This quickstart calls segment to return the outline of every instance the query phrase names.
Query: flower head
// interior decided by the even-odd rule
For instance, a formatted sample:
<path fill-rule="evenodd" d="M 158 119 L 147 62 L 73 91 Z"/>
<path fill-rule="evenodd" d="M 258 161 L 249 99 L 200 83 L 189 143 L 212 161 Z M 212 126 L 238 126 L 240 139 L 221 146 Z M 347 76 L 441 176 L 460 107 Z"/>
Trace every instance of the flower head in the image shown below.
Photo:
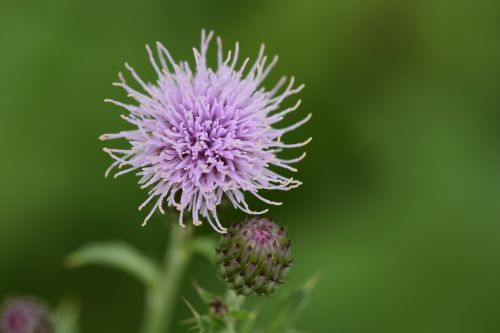
<path fill-rule="evenodd" d="M 135 104 L 126 104 L 113 100 L 105 100 L 124 108 L 129 113 L 122 118 L 133 125 L 134 129 L 101 136 L 102 140 L 125 139 L 131 144 L 129 149 L 104 149 L 115 160 L 106 173 L 117 167 L 127 167 L 114 176 L 136 171 L 140 178 L 139 183 L 142 188 L 149 188 L 149 196 L 140 209 L 152 201 L 152 209 L 146 217 L 144 223 L 158 210 L 163 213 L 165 206 L 174 206 L 180 213 L 179 221 L 183 226 L 183 214 L 186 210 L 191 212 L 193 223 L 198 226 L 204 216 L 216 231 L 224 233 L 227 229 L 222 226 L 217 215 L 217 207 L 223 198 L 227 198 L 233 206 L 249 214 L 265 213 L 251 210 L 245 200 L 245 191 L 266 203 L 277 205 L 281 203 L 268 200 L 261 195 L 261 190 L 287 190 L 300 186 L 300 182 L 271 170 L 271 166 L 296 171 L 290 164 L 300 161 L 305 155 L 289 160 L 279 159 L 276 154 L 284 149 L 302 147 L 310 141 L 288 144 L 281 141 L 282 136 L 310 120 L 310 115 L 290 126 L 283 128 L 275 127 L 287 114 L 297 109 L 300 104 L 300 100 L 292 107 L 281 109 L 282 102 L 288 97 L 299 92 L 304 86 L 294 87 L 294 77 L 288 81 L 284 77 L 270 90 L 260 86 L 277 61 L 277 56 L 268 64 L 262 46 L 255 62 L 250 66 L 248 58 L 238 65 L 239 45 L 224 57 L 221 40 L 217 38 L 217 68 L 213 69 L 207 65 L 206 55 L 213 33 L 206 34 L 202 31 L 200 50 L 194 48 L 195 67 L 193 71 L 187 62 L 176 63 L 163 45 L 157 42 L 157 55 L 146 45 L 149 57 L 158 77 L 155 83 L 145 83 L 127 63 L 126 67 L 143 91 L 139 92 L 127 84 L 122 74 L 115 85 L 121 87 L 135 100 Z"/>
<path fill-rule="evenodd" d="M 226 283 L 239 294 L 269 295 L 285 279 L 291 266 L 291 241 L 286 238 L 284 229 L 266 218 L 252 218 L 241 223 L 231 226 L 228 233 L 222 236 L 217 252 L 217 261 L 219 274 Z"/>
<path fill-rule="evenodd" d="M 6 301 L 2 308 L 0 316 L 0 332 L 7 333 L 49 333 L 53 331 L 50 323 L 50 316 L 48 310 L 41 302 L 31 298 L 14 298 Z"/>

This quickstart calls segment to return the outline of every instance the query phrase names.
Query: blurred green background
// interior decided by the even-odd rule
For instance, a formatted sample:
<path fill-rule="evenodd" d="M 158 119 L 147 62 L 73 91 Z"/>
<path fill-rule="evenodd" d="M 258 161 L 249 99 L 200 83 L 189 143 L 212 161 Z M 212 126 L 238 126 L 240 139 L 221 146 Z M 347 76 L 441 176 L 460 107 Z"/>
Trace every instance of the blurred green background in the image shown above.
<path fill-rule="evenodd" d="M 292 74 L 306 84 L 301 111 L 286 121 L 291 122 L 313 111 L 313 121 L 288 136 L 291 142 L 314 136 L 307 150 L 308 158 L 299 165 L 303 187 L 288 193 L 273 193 L 268 196 L 284 200 L 285 205 L 271 209 L 271 216 L 288 226 L 294 242 L 295 266 L 285 289 L 297 285 L 318 271 L 323 277 L 299 326 L 313 333 L 396 332 L 476 333 L 500 332 L 500 1 L 491 0 L 459 1 L 321 0 L 156 0 L 134 1 L 62 0 L 0 0 L 0 262 L 0 295 L 35 293 L 54 304 L 65 295 L 75 295 L 82 303 L 82 332 L 136 332 L 143 305 L 141 286 L 130 277 L 102 268 L 65 269 L 62 258 L 88 241 L 114 239 L 126 240 L 153 257 L 161 257 L 167 232 L 159 215 L 144 228 L 139 227 L 145 213 L 136 211 L 146 194 L 137 188 L 135 176 L 105 179 L 102 174 L 111 161 L 101 150 L 99 135 L 126 127 L 118 108 L 102 103 L 106 96 L 124 100 L 124 93 L 111 85 L 128 60 L 146 79 L 154 79 L 143 44 L 162 41 L 177 59 L 192 59 L 191 47 L 198 45 L 201 28 L 214 29 L 228 47 L 239 39 L 244 56 L 255 57 L 260 42 L 266 42 L 269 54 L 280 54 L 280 61 L 267 85 L 283 74 Z M 187 275 L 210 289 L 223 290 L 208 263 L 198 258 Z M 230 209 L 224 212 L 225 222 L 241 219 L 243 215 Z M 180 294 L 195 300 L 188 278 Z M 188 309 L 179 301 L 177 320 L 188 317 Z M 211 233 L 207 225 L 197 232 Z M 180 325 L 176 332 L 188 331 Z"/>

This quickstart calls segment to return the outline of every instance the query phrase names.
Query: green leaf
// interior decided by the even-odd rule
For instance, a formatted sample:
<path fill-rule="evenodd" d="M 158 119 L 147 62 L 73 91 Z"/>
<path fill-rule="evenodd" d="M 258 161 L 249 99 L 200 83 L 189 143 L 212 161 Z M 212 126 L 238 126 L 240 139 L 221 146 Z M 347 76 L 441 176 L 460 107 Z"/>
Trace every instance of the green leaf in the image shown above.
<path fill-rule="evenodd" d="M 80 309 L 78 302 L 72 299 L 64 299 L 59 305 L 55 311 L 53 315 L 54 329 L 54 333 L 79 333 L 78 321 L 79 317 Z"/>
<path fill-rule="evenodd" d="M 186 321 L 194 324 L 191 328 L 193 330 L 198 330 L 199 333 L 205 333 L 207 332 L 207 328 L 205 322 L 203 318 L 187 300 L 187 299 L 183 298 L 184 301 L 193 315 L 193 319 L 192 317 L 189 321 Z"/>
<path fill-rule="evenodd" d="M 229 313 L 229 317 L 230 316 L 238 320 L 247 320 L 251 319 L 255 320 L 255 317 L 253 313 L 247 311 L 241 310 L 234 310 Z"/>
<path fill-rule="evenodd" d="M 308 302 L 312 291 L 317 284 L 319 279 L 318 275 L 315 275 L 304 283 L 300 288 L 290 293 L 285 297 L 283 298 L 276 308 L 269 326 L 265 329 L 265 333 L 277 333 L 286 332 L 290 330 L 292 326 L 302 313 Z"/>
<path fill-rule="evenodd" d="M 154 285 L 160 278 L 161 272 L 151 260 L 140 253 L 135 249 L 126 243 L 115 241 L 116 242 L 96 243 L 86 245 L 66 258 L 66 263 L 70 268 L 74 268 L 86 265 L 98 265 L 105 266 L 121 270 L 134 276 L 148 286 Z"/>
<path fill-rule="evenodd" d="M 239 333 L 251 333 L 262 332 L 259 330 L 255 329 L 255 325 L 256 325 L 258 320 L 257 319 L 259 316 L 259 309 L 255 308 L 255 309 L 250 312 L 249 311 L 249 316 L 243 321 L 240 328 Z"/>
<path fill-rule="evenodd" d="M 208 304 L 213 301 L 216 296 L 210 292 L 203 288 L 198 284 L 195 282 L 193 282 L 193 286 L 199 297 L 205 304 Z"/>

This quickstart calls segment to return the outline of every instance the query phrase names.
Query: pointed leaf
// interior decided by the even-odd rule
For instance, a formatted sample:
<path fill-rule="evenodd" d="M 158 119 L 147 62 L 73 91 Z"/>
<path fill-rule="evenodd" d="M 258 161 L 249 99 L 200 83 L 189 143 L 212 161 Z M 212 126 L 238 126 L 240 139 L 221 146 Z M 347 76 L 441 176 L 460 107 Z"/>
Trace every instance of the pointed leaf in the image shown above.
<path fill-rule="evenodd" d="M 302 313 L 308 302 L 312 291 L 320 278 L 316 275 L 315 275 L 304 283 L 301 287 L 286 296 L 278 305 L 272 317 L 273 318 L 265 331 L 267 333 L 274 333 L 285 332 L 289 330 Z"/>
<path fill-rule="evenodd" d="M 188 307 L 192 314 L 193 314 L 194 318 L 190 318 L 194 321 L 194 326 L 190 328 L 194 330 L 196 330 L 197 329 L 199 333 L 203 333 L 207 332 L 206 326 L 204 321 L 203 318 L 190 303 L 187 299 L 183 298 L 183 299 L 185 303 Z"/>
<path fill-rule="evenodd" d="M 78 321 L 79 317 L 80 309 L 78 302 L 72 299 L 64 299 L 58 306 L 53 315 L 54 333 L 79 333 Z"/>
<path fill-rule="evenodd" d="M 200 285 L 195 282 L 193 282 L 193 286 L 195 289 L 195 290 L 202 301 L 206 304 L 208 304 L 214 300 L 215 296 L 215 295 L 201 287 Z"/>
<path fill-rule="evenodd" d="M 121 270 L 134 276 L 147 285 L 154 285 L 160 278 L 160 272 L 156 265 L 151 260 L 140 253 L 128 244 L 121 242 L 109 242 L 105 243 L 95 243 L 86 245 L 66 258 L 66 262 L 69 267 L 73 268 L 88 265 L 101 265 Z"/>
<path fill-rule="evenodd" d="M 255 326 L 257 323 L 257 319 L 259 315 L 259 309 L 255 309 L 249 313 L 250 315 L 242 322 L 239 333 L 256 333 L 257 331 L 255 328 Z M 258 331 L 259 332 L 261 332 L 262 331 Z"/>
<path fill-rule="evenodd" d="M 238 320 L 242 320 L 255 319 L 254 315 L 253 313 L 242 310 L 234 310 L 229 313 L 229 317 L 230 316 Z"/>

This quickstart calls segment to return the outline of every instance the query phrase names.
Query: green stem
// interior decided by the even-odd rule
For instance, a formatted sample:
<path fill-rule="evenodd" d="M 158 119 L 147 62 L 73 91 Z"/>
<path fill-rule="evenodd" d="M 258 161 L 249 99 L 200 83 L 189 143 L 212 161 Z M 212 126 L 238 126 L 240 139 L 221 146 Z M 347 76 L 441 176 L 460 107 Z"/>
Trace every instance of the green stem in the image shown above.
<path fill-rule="evenodd" d="M 226 294 L 226 301 L 230 307 L 232 311 L 239 310 L 240 310 L 241 307 L 246 297 L 237 295 L 233 290 L 228 290 Z M 227 327 L 227 331 L 224 333 L 237 333 L 236 326 L 236 319 L 228 316 L 226 320 Z"/>
<path fill-rule="evenodd" d="M 191 228 L 184 228 L 172 223 L 169 244 L 166 249 L 164 270 L 161 279 L 149 287 L 146 293 L 146 301 L 145 316 L 141 333 L 168 333 L 171 327 L 171 323 L 174 313 L 175 305 L 178 304 L 178 293 L 184 272 L 192 254 L 186 249 L 185 244 L 191 233 Z"/>

